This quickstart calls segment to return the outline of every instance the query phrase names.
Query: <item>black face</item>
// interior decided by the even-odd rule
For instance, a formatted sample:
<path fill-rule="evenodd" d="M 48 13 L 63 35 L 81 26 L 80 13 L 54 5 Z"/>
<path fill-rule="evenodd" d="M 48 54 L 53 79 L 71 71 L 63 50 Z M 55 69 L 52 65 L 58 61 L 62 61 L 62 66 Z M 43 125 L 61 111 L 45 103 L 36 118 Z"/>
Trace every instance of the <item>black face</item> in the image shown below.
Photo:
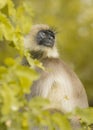
<path fill-rule="evenodd" d="M 53 47 L 55 40 L 55 34 L 50 30 L 40 30 L 37 35 L 36 39 L 38 44 L 41 45 L 48 47 Z"/>

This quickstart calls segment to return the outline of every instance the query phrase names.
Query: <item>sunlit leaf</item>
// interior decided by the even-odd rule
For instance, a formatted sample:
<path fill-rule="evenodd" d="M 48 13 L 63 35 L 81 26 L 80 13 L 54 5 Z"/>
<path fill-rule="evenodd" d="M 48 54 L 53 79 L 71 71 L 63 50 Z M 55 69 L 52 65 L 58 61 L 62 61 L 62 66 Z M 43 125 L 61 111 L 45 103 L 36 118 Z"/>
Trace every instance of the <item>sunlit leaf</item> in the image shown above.
<path fill-rule="evenodd" d="M 15 62 L 12 58 L 9 58 L 5 59 L 5 64 L 9 66 L 13 66 L 15 63 Z"/>
<path fill-rule="evenodd" d="M 2 33 L 6 40 L 12 40 L 13 36 L 14 29 L 9 20 L 6 16 L 7 15 L 5 15 L 1 13 L 0 14 L 0 19 L 1 25 L 0 26 Z"/>
<path fill-rule="evenodd" d="M 93 108 L 91 106 L 90 108 L 84 109 L 76 109 L 76 112 L 75 112 L 77 115 L 81 120 L 81 122 L 83 122 L 87 124 L 88 125 L 89 125 L 93 124 Z"/>
<path fill-rule="evenodd" d="M 14 94 L 14 92 L 6 85 L 1 86 L 3 87 L 1 92 L 0 93 L 2 97 L 3 101 L 3 105 L 1 111 L 3 115 L 5 115 L 9 114 L 11 110 L 15 110 L 13 108 L 13 106 L 16 106 L 16 111 L 18 108 L 17 107 L 16 100 Z"/>
<path fill-rule="evenodd" d="M 13 4 L 12 0 L 8 0 L 8 12 L 10 17 L 12 17 L 12 19 L 16 17 L 16 9 L 14 7 L 14 2 Z"/>
<path fill-rule="evenodd" d="M 7 3 L 7 0 L 0 0 L 0 9 L 4 7 Z"/>
<path fill-rule="evenodd" d="M 65 116 L 59 113 L 56 113 L 52 116 L 54 117 L 51 117 L 54 123 L 57 125 L 56 128 L 58 127 L 59 129 L 66 130 L 72 130 L 71 126 L 69 122 Z"/>
<path fill-rule="evenodd" d="M 36 80 L 38 78 L 38 74 L 32 69 L 22 66 L 18 66 L 16 73 L 17 77 L 18 76 L 20 84 L 23 89 L 24 94 L 25 93 L 28 93 L 30 90 L 30 88 L 34 80 Z"/>

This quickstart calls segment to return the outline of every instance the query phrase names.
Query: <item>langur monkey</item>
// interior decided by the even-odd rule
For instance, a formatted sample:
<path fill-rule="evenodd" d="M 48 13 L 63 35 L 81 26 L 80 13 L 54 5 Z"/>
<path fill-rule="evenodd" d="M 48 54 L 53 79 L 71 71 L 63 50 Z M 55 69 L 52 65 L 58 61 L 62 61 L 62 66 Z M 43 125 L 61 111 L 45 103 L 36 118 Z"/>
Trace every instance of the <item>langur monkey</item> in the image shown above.
<path fill-rule="evenodd" d="M 37 25 L 33 25 L 30 33 L 25 37 L 24 42 L 24 46 L 31 54 L 31 55 L 34 59 L 38 59 L 42 63 L 45 68 L 45 70 L 39 69 L 41 68 L 36 68 L 36 70 L 39 74 L 40 72 L 40 78 L 36 81 L 33 84 L 31 88 L 31 94 L 27 96 L 30 99 L 37 96 L 41 96 L 41 97 L 49 99 L 51 104 L 51 105 L 47 107 L 50 109 L 54 108 L 61 111 L 64 113 L 70 112 L 76 108 L 76 107 L 83 108 L 87 108 L 88 106 L 88 102 L 86 93 L 84 88 L 81 82 L 76 75 L 64 62 L 64 61 L 59 58 L 59 54 L 56 47 L 56 36 L 55 31 L 48 26 L 49 25 L 38 24 Z M 25 58 L 23 63 L 28 64 Z"/>

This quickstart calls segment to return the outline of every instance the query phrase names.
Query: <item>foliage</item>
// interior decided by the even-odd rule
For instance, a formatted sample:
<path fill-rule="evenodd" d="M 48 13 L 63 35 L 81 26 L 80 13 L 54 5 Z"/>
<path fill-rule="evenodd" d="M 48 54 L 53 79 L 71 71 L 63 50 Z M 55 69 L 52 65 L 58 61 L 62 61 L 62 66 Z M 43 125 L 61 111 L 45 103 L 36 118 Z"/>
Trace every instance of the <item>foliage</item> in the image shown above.
<path fill-rule="evenodd" d="M 51 117 L 49 113 L 43 110 L 43 107 L 49 103 L 46 99 L 36 98 L 28 102 L 26 99 L 25 94 L 28 94 L 30 91 L 30 87 L 34 80 L 38 79 L 38 75 L 33 68 L 34 66 L 38 66 L 42 68 L 43 70 L 42 64 L 37 61 L 32 59 L 29 54 L 23 47 L 23 35 L 28 32 L 31 25 L 31 14 L 30 9 L 28 9 L 29 6 L 25 5 L 28 3 L 21 3 L 18 7 L 17 5 L 16 9 L 14 3 L 10 0 L 1 2 L 0 9 L 1 9 L 0 14 L 0 35 L 1 41 L 5 42 L 10 45 L 15 47 L 18 51 L 20 55 L 19 57 L 14 60 L 13 58 L 7 57 L 6 58 L 3 66 L 0 66 L 0 129 L 9 130 L 14 130 L 18 129 L 19 130 L 23 129 L 26 130 L 36 126 L 40 127 L 42 124 L 42 128 L 45 124 L 46 127 L 48 124 L 49 129 L 53 129 L 55 124 L 59 126 L 60 129 L 71 129 L 70 125 L 65 116 L 56 115 Z M 28 61 L 31 66 L 31 68 L 22 66 L 20 65 L 22 58 L 20 58 L 24 55 L 25 55 Z M 59 117 L 60 122 L 58 122 L 56 116 L 60 116 Z M 61 122 L 66 122 L 62 126 Z M 51 122 L 54 122 L 54 126 L 53 123 L 51 126 Z M 7 9 L 7 14 L 6 12 Z"/>
<path fill-rule="evenodd" d="M 38 79 L 39 76 L 34 69 L 35 66 L 42 67 L 40 68 L 44 69 L 42 65 L 39 61 L 35 60 L 32 59 L 27 51 L 24 49 L 23 44 L 23 40 L 24 35 L 28 32 L 32 24 L 32 17 L 33 15 L 31 7 L 28 5 L 30 5 L 29 1 L 19 1 L 19 3 L 18 4 L 16 0 L 14 5 L 13 0 L 0 0 L 0 36 L 1 44 L 5 43 L 11 46 L 12 46 L 12 52 L 16 51 L 15 50 L 14 48 L 16 48 L 17 52 L 19 55 L 19 57 L 14 59 L 12 57 L 5 56 L 4 61 L 2 57 L 3 64 L 0 67 L 0 130 L 28 130 L 33 128 L 33 127 L 37 128 L 38 127 L 41 129 L 47 126 L 49 130 L 54 130 L 57 126 L 61 130 L 71 130 L 71 128 L 70 124 L 68 120 L 69 114 L 65 115 L 58 113 L 50 114 L 49 111 L 45 111 L 44 108 L 47 105 L 49 105 L 49 101 L 46 100 L 39 97 L 35 98 L 28 102 L 26 99 L 26 94 L 30 93 L 30 88 L 34 80 Z M 93 108 L 87 108 L 89 109 L 82 110 L 78 109 L 69 116 L 76 115 L 80 117 L 78 118 L 81 118 L 83 125 L 87 127 L 93 123 L 93 119 L 91 115 L 93 115 Z M 30 64 L 31 68 L 23 66 L 22 67 L 20 63 L 21 61 L 23 56 L 25 56 Z M 8 49 L 6 49 L 6 53 L 8 56 Z"/>

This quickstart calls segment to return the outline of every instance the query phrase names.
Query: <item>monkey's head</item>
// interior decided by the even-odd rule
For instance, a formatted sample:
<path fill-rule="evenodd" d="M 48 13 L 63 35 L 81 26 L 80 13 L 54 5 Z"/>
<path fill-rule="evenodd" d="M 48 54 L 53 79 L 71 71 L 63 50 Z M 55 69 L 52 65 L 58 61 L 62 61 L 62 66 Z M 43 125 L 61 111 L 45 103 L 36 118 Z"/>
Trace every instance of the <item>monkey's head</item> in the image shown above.
<path fill-rule="evenodd" d="M 31 32 L 25 37 L 24 42 L 24 47 L 30 51 L 33 57 L 33 58 L 37 58 L 37 59 L 41 58 L 52 57 L 58 57 L 58 55 L 56 47 L 56 43 L 55 40 L 56 42 L 55 33 L 48 25 L 38 24 L 33 26 L 32 27 Z"/>

